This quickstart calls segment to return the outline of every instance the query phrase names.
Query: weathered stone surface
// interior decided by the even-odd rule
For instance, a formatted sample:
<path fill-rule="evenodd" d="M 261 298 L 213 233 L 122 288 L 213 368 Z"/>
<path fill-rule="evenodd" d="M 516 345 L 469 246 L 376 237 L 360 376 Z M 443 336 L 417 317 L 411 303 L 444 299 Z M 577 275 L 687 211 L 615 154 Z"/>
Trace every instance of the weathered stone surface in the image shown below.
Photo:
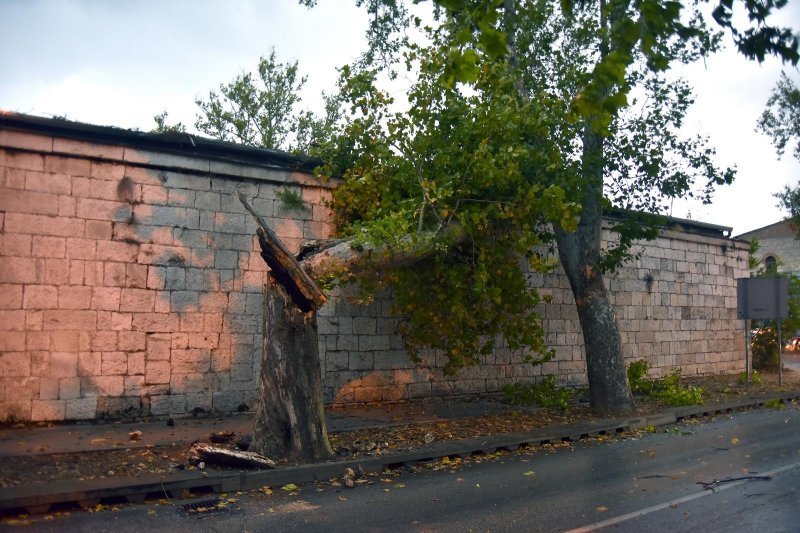
<path fill-rule="evenodd" d="M 99 419 L 109 419 L 111 420 L 123 418 L 131 418 L 149 415 L 146 406 L 139 397 L 124 396 L 118 397 L 98 396 L 96 399 L 96 417 Z"/>
<path fill-rule="evenodd" d="M 267 268 L 259 255 L 254 223 L 236 196 L 241 190 L 292 250 L 304 239 L 326 237 L 330 231 L 330 183 L 320 183 L 310 174 L 26 133 L 1 130 L 0 139 L 0 347 L 0 419 L 125 417 L 150 415 L 150 396 L 158 413 L 175 414 L 199 407 L 224 414 L 254 399 L 262 332 L 263 285 Z M 378 294 L 369 306 L 352 303 L 359 293 L 355 287 L 339 288 L 318 312 L 318 332 L 325 399 L 334 403 L 412 398 L 426 395 L 498 390 L 503 383 L 553 374 L 564 384 L 586 383 L 581 332 L 569 285 L 561 272 L 529 274 L 529 281 L 553 299 L 541 307 L 547 339 L 558 355 L 555 361 L 535 368 L 501 344 L 481 369 L 466 369 L 447 381 L 441 372 L 442 354 L 425 354 L 421 367 L 413 364 L 405 353 L 388 293 Z M 643 255 L 607 279 L 623 335 L 623 352 L 628 359 L 648 358 L 655 375 L 665 374 L 678 364 L 686 374 L 739 371 L 743 364 L 743 337 L 735 319 L 735 279 L 747 276 L 746 247 L 740 241 L 668 231 L 642 249 Z M 307 209 L 296 211 L 284 209 L 277 193 L 288 187 L 301 193 Z M 784 263 L 793 257 L 786 240 L 772 251 Z"/>

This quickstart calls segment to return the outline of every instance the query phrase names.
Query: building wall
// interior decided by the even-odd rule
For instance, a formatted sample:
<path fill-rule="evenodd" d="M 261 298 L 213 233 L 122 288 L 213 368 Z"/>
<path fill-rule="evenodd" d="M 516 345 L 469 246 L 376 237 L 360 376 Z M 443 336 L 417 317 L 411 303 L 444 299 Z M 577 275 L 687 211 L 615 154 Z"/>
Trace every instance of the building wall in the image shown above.
<path fill-rule="evenodd" d="M 290 249 L 296 250 L 302 240 L 328 236 L 330 216 L 325 206 L 331 187 L 307 174 L 252 164 L 243 165 L 211 157 L 178 155 L 0 128 L 0 420 L 46 420 L 177 416 L 200 412 L 231 412 L 254 405 L 262 337 L 262 289 L 266 267 L 258 252 L 254 223 L 235 196 L 242 189 Z M 319 334 L 326 400 L 337 404 L 499 390 L 503 384 L 554 373 L 562 383 L 583 384 L 586 378 L 580 329 L 568 284 L 562 273 L 530 274 L 531 281 L 554 299 L 542 308 L 549 343 L 556 348 L 557 358 L 536 368 L 502 345 L 482 366 L 464 369 L 455 377 L 444 377 L 442 354 L 428 353 L 420 366 L 411 363 L 395 330 L 398 318 L 392 315 L 390 294 L 380 295 L 367 305 L 355 303 L 352 287 L 338 290 L 319 314 Z M 609 280 L 628 358 L 647 358 L 659 374 L 678 366 L 687 374 L 729 372 L 743 369 L 743 340 L 735 314 L 735 278 L 746 276 L 746 254 L 740 242 L 669 232 L 644 249 L 643 257 Z M 287 189 L 301 193 L 306 209 L 285 210 L 278 193 Z"/>
<path fill-rule="evenodd" d="M 785 272 L 795 274 L 800 274 L 800 243 L 794 235 L 785 235 L 787 236 L 758 239 L 758 250 L 755 255 L 760 259 L 762 266 L 767 257 L 772 256 L 778 261 L 778 272 Z"/>
<path fill-rule="evenodd" d="M 758 248 L 755 255 L 763 264 L 766 258 L 772 256 L 778 261 L 778 272 L 800 273 L 800 241 L 796 230 L 789 221 L 784 221 L 745 234 L 741 237 L 748 240 L 754 239 L 758 240 Z"/>

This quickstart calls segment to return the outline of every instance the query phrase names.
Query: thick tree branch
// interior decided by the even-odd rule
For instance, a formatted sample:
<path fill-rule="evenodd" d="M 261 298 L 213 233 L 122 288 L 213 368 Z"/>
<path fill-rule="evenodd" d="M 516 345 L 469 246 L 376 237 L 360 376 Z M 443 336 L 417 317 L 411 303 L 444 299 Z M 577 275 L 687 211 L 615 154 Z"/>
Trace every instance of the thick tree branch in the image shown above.
<path fill-rule="evenodd" d="M 346 240 L 312 255 L 301 262 L 302 267 L 313 279 L 320 279 L 339 272 L 355 273 L 368 270 L 409 266 L 432 255 L 443 246 L 448 248 L 465 242 L 468 236 L 460 224 L 450 224 L 435 235 L 430 235 L 406 246 L 373 246 L 366 244 L 354 248 L 352 239 Z"/>
<path fill-rule="evenodd" d="M 240 200 L 244 206 L 253 216 L 259 226 L 257 232 L 262 251 L 261 255 L 271 269 L 273 274 L 280 284 L 284 286 L 295 304 L 304 312 L 319 309 L 328 299 L 301 267 L 298 262 L 255 210 L 241 190 L 238 194 Z"/>

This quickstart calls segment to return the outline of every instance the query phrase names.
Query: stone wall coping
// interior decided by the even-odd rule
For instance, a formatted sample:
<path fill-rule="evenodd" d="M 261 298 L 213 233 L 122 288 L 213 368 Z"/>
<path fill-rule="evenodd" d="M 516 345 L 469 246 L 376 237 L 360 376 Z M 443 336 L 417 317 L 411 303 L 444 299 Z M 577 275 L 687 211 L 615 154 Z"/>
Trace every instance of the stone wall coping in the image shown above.
<path fill-rule="evenodd" d="M 727 246 L 748 248 L 749 242 L 741 239 L 722 236 L 703 235 L 686 231 L 664 228 L 659 232 L 659 238 L 672 239 L 688 242 L 692 242 L 709 245 Z M 604 220 L 602 226 L 604 231 L 612 232 L 612 228 L 615 222 L 610 220 Z M 653 241 L 636 241 L 633 245 L 640 246 L 647 246 Z"/>
<path fill-rule="evenodd" d="M 13 113 L 0 110 L 0 147 L 31 152 L 79 158 L 144 167 L 237 179 L 248 179 L 278 183 L 287 183 L 333 189 L 338 185 L 339 179 L 322 180 L 313 175 L 313 170 L 323 162 L 313 157 L 300 156 L 281 151 L 248 146 L 205 138 L 196 135 L 173 133 L 158 134 Z"/>

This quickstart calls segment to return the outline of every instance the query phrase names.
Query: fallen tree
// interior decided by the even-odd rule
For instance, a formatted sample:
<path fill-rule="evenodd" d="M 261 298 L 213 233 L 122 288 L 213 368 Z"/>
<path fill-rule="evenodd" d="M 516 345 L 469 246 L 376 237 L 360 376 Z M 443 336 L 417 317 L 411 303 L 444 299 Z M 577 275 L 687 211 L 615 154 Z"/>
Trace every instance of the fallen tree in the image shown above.
<path fill-rule="evenodd" d="M 262 359 L 259 381 L 259 392 L 253 439 L 249 450 L 264 456 L 300 462 L 315 462 L 330 458 L 333 454 L 327 435 L 324 411 L 317 329 L 317 311 L 328 299 L 314 281 L 337 272 L 411 265 L 433 254 L 440 243 L 450 247 L 463 241 L 467 236 L 459 227 L 453 226 L 402 247 L 355 246 L 353 239 L 317 241 L 305 244 L 300 255 L 302 262 L 294 257 L 253 207 L 246 196 L 239 192 L 240 201 L 255 218 L 262 257 L 270 268 L 265 286 Z"/>

